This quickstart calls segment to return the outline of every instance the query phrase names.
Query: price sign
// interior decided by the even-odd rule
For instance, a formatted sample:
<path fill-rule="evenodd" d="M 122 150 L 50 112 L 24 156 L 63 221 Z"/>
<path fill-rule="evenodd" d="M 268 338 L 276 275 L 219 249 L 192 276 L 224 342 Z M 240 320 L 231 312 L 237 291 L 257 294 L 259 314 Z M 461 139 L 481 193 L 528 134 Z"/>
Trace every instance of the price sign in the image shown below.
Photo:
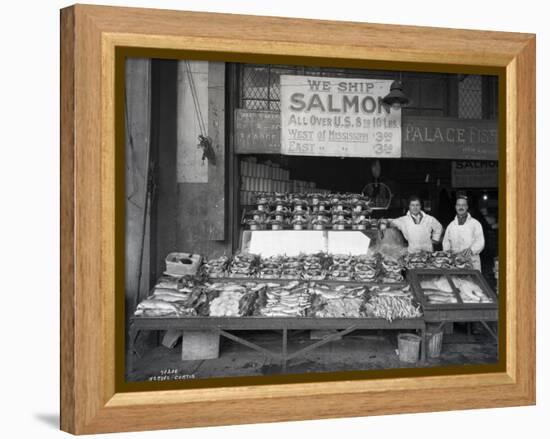
<path fill-rule="evenodd" d="M 392 80 L 379 80 L 298 76 L 294 75 L 280 75 L 281 95 L 281 153 L 289 155 L 354 157 L 401 157 L 401 110 L 382 105 L 382 98 L 388 94 Z"/>

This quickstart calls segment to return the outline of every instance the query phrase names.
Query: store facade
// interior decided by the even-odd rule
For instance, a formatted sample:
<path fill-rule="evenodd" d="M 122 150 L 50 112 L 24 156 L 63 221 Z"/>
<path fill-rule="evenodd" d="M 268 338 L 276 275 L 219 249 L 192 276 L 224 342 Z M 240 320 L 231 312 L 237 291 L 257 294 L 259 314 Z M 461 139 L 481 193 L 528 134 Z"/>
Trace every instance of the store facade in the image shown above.
<path fill-rule="evenodd" d="M 468 194 L 471 215 L 482 223 L 487 245 L 482 255 L 483 288 L 494 289 L 493 263 L 498 254 L 498 87 L 496 78 L 484 76 L 326 68 L 163 60 L 129 60 L 127 64 L 127 132 L 126 157 L 132 161 L 127 168 L 127 246 L 126 297 L 129 310 L 146 297 L 166 269 L 166 255 L 181 250 L 212 260 L 254 248 L 259 249 L 275 245 L 253 241 L 254 231 L 314 231 L 316 223 L 300 219 L 298 193 L 309 215 L 319 209 L 315 197 L 345 195 L 347 203 L 355 194 L 369 200 L 371 207 L 361 229 L 354 227 L 360 222 L 342 216 L 340 230 L 334 220 L 316 230 L 326 232 L 322 245 L 331 246 L 328 231 L 359 231 L 370 238 L 363 253 L 378 242 L 384 220 L 405 215 L 410 195 L 419 195 L 425 211 L 447 226 L 455 216 L 454 203 L 457 194 Z M 391 83 L 398 78 L 410 102 L 406 107 L 389 108 L 381 102 Z M 277 217 L 277 194 L 288 197 L 279 207 L 293 212 L 294 217 Z M 297 250 L 307 244 L 291 237 L 288 244 Z M 479 313 L 479 321 L 493 320 L 494 308 L 487 314 Z M 348 253 L 344 244 L 336 243 L 337 253 Z M 145 98 L 150 104 L 144 108 L 138 104 Z M 338 209 L 338 201 L 332 200 L 331 209 Z M 269 217 L 261 211 L 269 204 Z M 288 248 L 283 243 L 280 252 L 287 253 Z M 261 202 L 261 197 L 271 197 L 270 201 Z"/>

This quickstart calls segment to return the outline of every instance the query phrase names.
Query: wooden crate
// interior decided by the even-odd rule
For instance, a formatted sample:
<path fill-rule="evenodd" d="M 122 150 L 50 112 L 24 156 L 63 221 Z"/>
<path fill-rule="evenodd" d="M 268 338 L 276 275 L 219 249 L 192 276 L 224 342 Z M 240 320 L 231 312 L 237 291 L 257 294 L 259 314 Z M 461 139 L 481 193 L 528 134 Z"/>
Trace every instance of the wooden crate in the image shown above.
<path fill-rule="evenodd" d="M 215 359 L 219 357 L 220 336 L 217 332 L 209 331 L 202 331 L 187 330 L 183 331 L 182 344 L 182 360 L 198 360 Z"/>

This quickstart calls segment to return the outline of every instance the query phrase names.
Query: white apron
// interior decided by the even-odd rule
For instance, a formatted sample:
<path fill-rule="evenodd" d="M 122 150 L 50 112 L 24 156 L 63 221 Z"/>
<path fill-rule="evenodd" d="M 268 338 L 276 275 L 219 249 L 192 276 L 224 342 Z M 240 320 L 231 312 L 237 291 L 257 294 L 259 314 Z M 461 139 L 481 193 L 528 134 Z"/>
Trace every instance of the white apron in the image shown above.
<path fill-rule="evenodd" d="M 465 250 L 469 249 L 473 252 L 471 258 L 474 269 L 481 271 L 480 253 L 484 248 L 485 241 L 481 224 L 469 214 L 463 225 L 459 225 L 457 218 L 452 221 L 447 228 L 443 240 L 443 249 L 455 253 L 459 253 Z"/>
<path fill-rule="evenodd" d="M 432 234 L 430 229 L 421 223 L 417 224 L 413 222 L 412 224 L 407 224 L 406 231 L 406 236 L 404 235 L 408 242 L 408 249 L 409 253 L 415 253 L 421 251 L 426 251 L 433 252 Z"/>
<path fill-rule="evenodd" d="M 442 226 L 435 218 L 422 212 L 422 219 L 420 223 L 416 224 L 409 212 L 405 216 L 395 219 L 393 222 L 403 234 L 403 235 L 408 242 L 408 249 L 409 253 L 415 253 L 421 251 L 433 252 L 433 245 L 432 241 L 439 241 L 442 231 Z"/>

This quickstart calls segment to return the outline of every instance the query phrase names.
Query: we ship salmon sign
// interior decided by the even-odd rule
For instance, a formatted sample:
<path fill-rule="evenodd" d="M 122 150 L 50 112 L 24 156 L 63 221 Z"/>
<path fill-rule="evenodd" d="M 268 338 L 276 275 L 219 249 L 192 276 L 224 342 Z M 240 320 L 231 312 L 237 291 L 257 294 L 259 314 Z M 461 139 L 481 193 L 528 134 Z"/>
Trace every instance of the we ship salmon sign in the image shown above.
<path fill-rule="evenodd" d="M 401 157 L 401 110 L 382 105 L 382 98 L 390 92 L 391 80 L 378 80 L 280 75 L 281 97 L 281 153 L 289 155 L 350 157 Z"/>

